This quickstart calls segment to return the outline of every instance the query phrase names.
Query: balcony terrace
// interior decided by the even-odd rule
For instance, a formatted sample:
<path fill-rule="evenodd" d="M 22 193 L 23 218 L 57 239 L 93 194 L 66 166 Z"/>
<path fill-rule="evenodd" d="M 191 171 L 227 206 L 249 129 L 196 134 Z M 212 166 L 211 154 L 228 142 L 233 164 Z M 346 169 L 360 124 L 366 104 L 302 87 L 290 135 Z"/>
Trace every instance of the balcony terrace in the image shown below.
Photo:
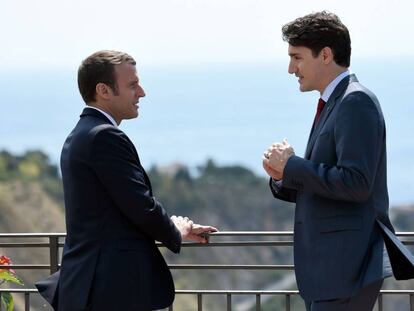
<path fill-rule="evenodd" d="M 283 310 L 288 311 L 294 310 L 292 306 L 292 299 L 298 297 L 298 291 L 289 289 L 283 290 L 270 290 L 257 288 L 246 290 L 221 290 L 204 289 L 176 290 L 177 296 L 186 295 L 192 295 L 196 302 L 194 308 L 198 311 L 206 310 L 203 302 L 207 296 L 215 295 L 225 297 L 223 307 L 219 310 L 250 311 L 262 311 L 264 303 L 270 297 L 283 297 Z M 49 262 L 40 264 L 28 263 L 18 263 L 8 266 L 0 266 L 0 268 L 11 268 L 17 270 L 44 270 L 45 274 L 53 273 L 59 269 L 60 258 L 65 236 L 65 233 L 2 233 L 0 237 L 0 250 L 15 249 L 27 250 L 32 249 L 42 249 L 48 251 Z M 184 243 L 183 248 L 202 248 L 219 247 L 223 248 L 242 247 L 293 247 L 293 232 L 289 231 L 243 232 L 229 232 L 211 233 L 210 238 L 210 243 L 206 244 Z M 252 263 L 248 264 L 177 264 L 169 263 L 170 270 L 216 270 L 231 271 L 244 270 L 269 270 L 284 271 L 291 274 L 295 267 L 290 264 L 278 264 L 270 263 L 265 265 Z M 23 311 L 38 310 L 31 302 L 34 296 L 39 296 L 33 284 L 26 284 L 25 288 L 1 288 L 0 292 L 10 292 L 14 294 L 16 299 L 21 301 Z M 384 307 L 383 300 L 385 296 L 403 296 L 407 301 L 407 310 L 414 311 L 414 290 L 389 289 L 381 291 L 375 309 L 379 311 L 387 311 Z M 407 245 L 414 245 L 414 232 L 397 232 L 397 236 Z M 246 296 L 242 303 L 235 303 L 233 297 Z M 173 305 L 167 311 L 180 310 Z M 48 310 L 47 306 L 43 305 L 40 310 Z M 257 240 L 264 237 L 268 240 Z M 158 247 L 164 247 L 160 243 Z"/>

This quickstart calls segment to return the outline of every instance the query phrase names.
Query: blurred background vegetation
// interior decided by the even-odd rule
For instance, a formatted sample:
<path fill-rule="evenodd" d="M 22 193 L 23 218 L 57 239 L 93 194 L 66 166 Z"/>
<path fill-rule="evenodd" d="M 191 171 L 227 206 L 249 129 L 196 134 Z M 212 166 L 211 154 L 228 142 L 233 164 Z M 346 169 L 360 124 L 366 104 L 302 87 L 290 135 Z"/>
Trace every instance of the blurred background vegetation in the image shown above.
<path fill-rule="evenodd" d="M 273 199 L 269 190 L 267 178 L 255 175 L 251 170 L 241 166 L 219 166 L 211 159 L 192 170 L 184 164 L 177 163 L 164 167 L 154 166 L 148 169 L 155 195 L 170 215 L 181 215 L 189 217 L 198 223 L 214 225 L 222 231 L 276 231 L 293 230 L 294 205 Z M 62 182 L 58 167 L 50 161 L 49 156 L 38 149 L 19 155 L 12 154 L 6 151 L 0 151 L 0 232 L 65 232 Z M 283 271 L 218 271 L 174 270 L 173 274 L 177 289 L 296 289 L 293 272 Z M 198 247 L 196 248 L 183 248 L 180 255 L 175 255 L 164 249 L 161 250 L 169 263 L 251 264 L 293 264 L 292 247 Z M 0 249 L 0 253 L 8 255 L 18 264 L 48 263 L 48 253 L 46 249 L 9 249 Z M 393 207 L 390 213 L 397 231 L 414 231 L 414 205 Z M 384 297 L 384 310 L 408 310 L 408 297 L 403 296 Z M 185 295 L 177 295 L 174 310 L 185 311 L 196 310 L 197 302 L 195 296 Z M 216 311 L 225 309 L 225 296 L 205 296 L 203 300 L 204 310 Z M 234 310 L 243 311 L 254 310 L 255 297 L 235 296 L 233 300 Z M 45 277 L 49 273 L 43 270 L 35 271 L 18 270 L 27 287 L 32 287 L 35 280 Z M 284 297 L 263 297 L 264 310 L 282 310 L 284 306 Z M 389 278 L 383 288 L 414 288 L 414 281 L 396 282 Z M 50 310 L 40 298 L 34 295 L 32 301 L 33 310 Z M 300 297 L 294 297 L 292 301 L 292 310 L 304 310 Z M 23 297 L 16 295 L 16 310 L 22 310 Z M 218 236 L 214 241 L 221 241 Z"/>

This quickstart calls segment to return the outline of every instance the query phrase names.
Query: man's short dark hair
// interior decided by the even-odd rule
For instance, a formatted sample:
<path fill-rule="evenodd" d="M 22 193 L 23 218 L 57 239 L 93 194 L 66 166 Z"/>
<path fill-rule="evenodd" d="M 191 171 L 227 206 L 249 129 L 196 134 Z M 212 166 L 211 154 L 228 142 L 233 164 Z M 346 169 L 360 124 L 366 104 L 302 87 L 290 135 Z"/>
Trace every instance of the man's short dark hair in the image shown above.
<path fill-rule="evenodd" d="M 81 64 L 78 70 L 78 85 L 80 93 L 86 104 L 96 101 L 96 85 L 99 83 L 103 83 L 109 86 L 117 96 L 118 93 L 115 70 L 115 66 L 124 63 L 128 63 L 136 66 L 135 60 L 131 56 L 126 53 L 117 51 L 107 50 L 103 50 L 95 53 L 86 58 Z"/>
<path fill-rule="evenodd" d="M 342 23 L 337 15 L 326 11 L 313 13 L 296 19 L 282 27 L 283 40 L 294 46 L 303 46 L 311 49 L 314 57 L 318 56 L 320 52 L 323 48 L 328 47 L 332 49 L 334 57 L 334 61 L 339 65 L 345 67 L 350 67 L 351 43 L 349 32 L 346 26 Z"/>

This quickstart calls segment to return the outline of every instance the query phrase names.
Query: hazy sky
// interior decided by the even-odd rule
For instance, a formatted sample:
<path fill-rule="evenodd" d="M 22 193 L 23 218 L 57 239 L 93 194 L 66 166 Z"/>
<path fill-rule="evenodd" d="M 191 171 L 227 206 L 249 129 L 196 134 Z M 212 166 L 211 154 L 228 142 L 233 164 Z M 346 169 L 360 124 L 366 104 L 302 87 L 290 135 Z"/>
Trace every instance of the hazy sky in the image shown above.
<path fill-rule="evenodd" d="M 99 0 L 36 0 L 1 0 L 0 13 L 1 44 L 0 59 L 0 70 L 13 68 L 30 69 L 53 67 L 74 68 L 86 56 L 99 49 L 117 49 L 129 52 L 141 63 L 150 64 L 186 64 L 220 62 L 267 62 L 286 57 L 286 45 L 281 39 L 280 29 L 283 24 L 299 16 L 324 9 L 337 13 L 350 30 L 352 39 L 354 57 L 405 57 L 414 55 L 414 43 L 412 32 L 414 28 L 414 0 L 377 0 L 373 1 L 351 0 L 346 1 L 324 0 L 231 0 L 136 0 L 132 1 L 120 0 L 115 1 Z"/>
<path fill-rule="evenodd" d="M 199 165 L 209 156 L 222 163 L 238 163 L 261 170 L 261 154 L 269 143 L 288 137 L 298 153 L 305 148 L 309 124 L 313 116 L 318 93 L 303 94 L 298 91 L 296 78 L 287 75 L 287 44 L 281 40 L 281 27 L 295 18 L 313 12 L 325 9 L 338 14 L 350 30 L 353 50 L 351 70 L 378 95 L 383 106 L 388 128 L 389 173 L 391 202 L 413 202 L 413 187 L 410 178 L 414 173 L 412 139 L 413 123 L 400 121 L 412 115 L 411 76 L 414 68 L 414 0 L 159 0 L 0 0 L 0 88 L 2 112 L 7 117 L 0 128 L 0 148 L 18 152 L 39 147 L 58 161 L 61 145 L 76 120 L 83 105 L 76 86 L 76 72 L 81 60 L 99 49 L 115 49 L 129 52 L 138 62 L 138 70 L 148 96 L 143 102 L 139 122 L 131 122 L 121 125 L 139 146 L 144 165 L 156 163 L 167 164 L 172 161 L 186 159 L 188 165 Z M 162 157 L 157 150 L 170 141 L 170 150 Z M 66 113 L 55 113 L 55 106 Z M 49 70 L 61 71 L 50 75 Z M 302 111 L 293 116 L 291 111 Z M 195 65 L 201 65 L 197 68 L 187 68 Z"/>

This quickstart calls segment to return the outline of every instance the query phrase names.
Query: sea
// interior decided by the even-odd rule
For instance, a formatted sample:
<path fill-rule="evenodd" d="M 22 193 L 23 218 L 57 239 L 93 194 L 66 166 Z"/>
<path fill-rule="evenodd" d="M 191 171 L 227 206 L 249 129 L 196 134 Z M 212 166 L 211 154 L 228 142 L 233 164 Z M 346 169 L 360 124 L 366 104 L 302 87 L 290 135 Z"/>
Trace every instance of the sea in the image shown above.
<path fill-rule="evenodd" d="M 121 128 L 135 144 L 144 167 L 165 166 L 178 163 L 187 165 L 193 173 L 210 158 L 218 165 L 241 165 L 253 170 L 257 175 L 265 176 L 261 163 L 262 154 L 269 145 L 287 138 L 297 155 L 303 155 L 319 97 L 317 92 L 300 93 L 297 78 L 287 73 L 287 60 L 273 63 L 229 63 L 168 65 L 138 64 L 138 76 L 147 96 L 140 100 L 139 118 L 122 122 Z M 1 112 L 0 135 L 0 148 L 20 155 L 28 150 L 39 149 L 49 155 L 52 163 L 59 164 L 59 156 L 63 142 L 76 123 L 84 106 L 77 89 L 76 74 L 77 68 L 69 69 L 57 68 L 17 69 L 0 69 Z M 414 63 L 412 59 L 377 59 L 374 54 L 372 59 L 357 59 L 352 62 L 351 71 L 356 74 L 360 82 L 373 91 L 380 100 L 387 127 L 388 182 L 391 206 L 414 204 L 414 122 L 413 81 Z"/>

